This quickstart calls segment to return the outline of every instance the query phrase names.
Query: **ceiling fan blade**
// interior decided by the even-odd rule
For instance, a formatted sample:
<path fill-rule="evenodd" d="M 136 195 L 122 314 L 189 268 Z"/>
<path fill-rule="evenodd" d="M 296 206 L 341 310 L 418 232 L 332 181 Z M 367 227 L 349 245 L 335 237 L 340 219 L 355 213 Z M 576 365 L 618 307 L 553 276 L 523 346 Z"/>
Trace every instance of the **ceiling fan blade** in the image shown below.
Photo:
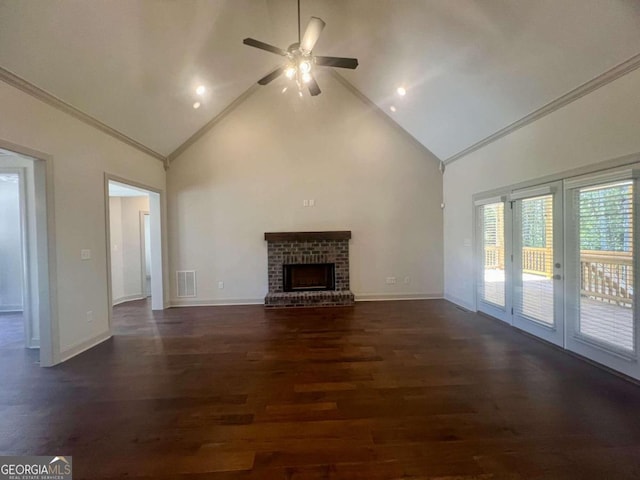
<path fill-rule="evenodd" d="M 320 95 L 321 91 L 314 76 L 312 75 L 311 74 L 311 79 L 308 83 L 308 88 L 311 95 L 311 96 L 315 96 Z"/>
<path fill-rule="evenodd" d="M 262 78 L 258 81 L 258 84 L 262 85 L 266 85 L 275 79 L 279 76 L 284 72 L 284 67 L 277 67 L 277 68 Z"/>
<path fill-rule="evenodd" d="M 274 53 L 282 56 L 286 56 L 286 52 L 279 48 L 263 42 L 256 40 L 252 38 L 244 38 L 243 43 L 247 45 Z"/>
<path fill-rule="evenodd" d="M 322 31 L 326 24 L 323 20 L 317 17 L 311 17 L 300 43 L 300 49 L 305 52 L 311 52 L 317 41 Z"/>
<path fill-rule="evenodd" d="M 315 61 L 317 65 L 343 68 L 354 69 L 358 66 L 358 59 L 354 58 L 331 57 L 315 56 Z"/>

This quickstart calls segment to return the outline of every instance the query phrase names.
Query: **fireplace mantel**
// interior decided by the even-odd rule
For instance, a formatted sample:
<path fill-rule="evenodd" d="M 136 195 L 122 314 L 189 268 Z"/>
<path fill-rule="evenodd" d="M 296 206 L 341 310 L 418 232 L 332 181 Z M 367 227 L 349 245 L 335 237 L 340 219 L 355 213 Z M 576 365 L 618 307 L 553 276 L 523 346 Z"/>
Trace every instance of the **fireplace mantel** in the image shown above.
<path fill-rule="evenodd" d="M 351 231 L 322 231 L 318 232 L 266 232 L 264 235 L 265 240 L 273 242 L 292 241 L 305 242 L 303 241 L 326 240 L 347 240 L 351 239 Z"/>

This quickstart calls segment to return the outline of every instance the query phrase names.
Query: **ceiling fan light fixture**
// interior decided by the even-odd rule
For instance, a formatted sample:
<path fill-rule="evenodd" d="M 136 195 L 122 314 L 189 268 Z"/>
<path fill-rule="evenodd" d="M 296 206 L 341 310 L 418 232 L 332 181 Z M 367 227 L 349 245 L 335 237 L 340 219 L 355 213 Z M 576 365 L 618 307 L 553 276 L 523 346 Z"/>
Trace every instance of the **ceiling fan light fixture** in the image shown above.
<path fill-rule="evenodd" d="M 299 64 L 299 70 L 304 74 L 308 74 L 311 70 L 311 63 L 307 60 L 302 60 Z"/>
<path fill-rule="evenodd" d="M 275 54 L 285 58 L 285 65 L 281 64 L 264 77 L 258 80 L 258 85 L 267 85 L 284 73 L 291 80 L 295 80 L 302 98 L 302 83 L 306 84 L 311 96 L 316 96 L 322 93 L 312 73 L 315 66 L 354 69 L 358 67 L 358 60 L 354 58 L 319 56 L 315 55 L 313 51 L 322 31 L 326 25 L 324 21 L 317 17 L 311 17 L 303 35 L 301 35 L 300 22 L 300 0 L 298 0 L 298 42 L 292 44 L 285 50 L 249 37 L 243 40 L 243 44 Z"/>
<path fill-rule="evenodd" d="M 403 86 L 399 86 L 396 91 L 399 96 L 405 96 L 406 94 L 406 90 Z"/>
<path fill-rule="evenodd" d="M 196 94 L 200 95 L 201 96 L 205 93 L 206 89 L 203 85 L 201 85 L 196 88 Z"/>

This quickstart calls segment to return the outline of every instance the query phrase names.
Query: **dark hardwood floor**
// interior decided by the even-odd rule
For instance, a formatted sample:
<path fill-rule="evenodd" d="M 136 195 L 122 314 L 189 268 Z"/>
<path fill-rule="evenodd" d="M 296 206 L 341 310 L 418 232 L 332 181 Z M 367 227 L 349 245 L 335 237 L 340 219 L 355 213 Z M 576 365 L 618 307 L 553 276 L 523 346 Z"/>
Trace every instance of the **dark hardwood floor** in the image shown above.
<path fill-rule="evenodd" d="M 146 302 L 133 302 L 114 308 L 114 338 L 58 367 L 39 369 L 36 352 L 13 348 L 0 349 L 0 454 L 73 455 L 74 479 L 263 479 L 594 479 L 640 479 L 640 388 L 488 318 L 462 311 L 446 301 L 360 302 L 353 308 L 266 310 L 260 306 L 173 309 L 152 315 Z"/>
<path fill-rule="evenodd" d="M 25 344 L 25 337 L 22 313 L 18 313 L 0 312 L 0 349 L 7 349 L 24 348 Z"/>

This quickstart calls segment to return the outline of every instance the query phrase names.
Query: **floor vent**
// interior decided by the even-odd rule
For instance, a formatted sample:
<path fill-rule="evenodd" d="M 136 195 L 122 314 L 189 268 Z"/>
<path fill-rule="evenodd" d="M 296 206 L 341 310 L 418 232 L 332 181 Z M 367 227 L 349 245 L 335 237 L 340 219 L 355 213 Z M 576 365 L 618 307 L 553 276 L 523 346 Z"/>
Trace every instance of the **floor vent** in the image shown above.
<path fill-rule="evenodd" d="M 177 279 L 177 298 L 192 297 L 196 297 L 196 271 L 176 271 Z"/>

